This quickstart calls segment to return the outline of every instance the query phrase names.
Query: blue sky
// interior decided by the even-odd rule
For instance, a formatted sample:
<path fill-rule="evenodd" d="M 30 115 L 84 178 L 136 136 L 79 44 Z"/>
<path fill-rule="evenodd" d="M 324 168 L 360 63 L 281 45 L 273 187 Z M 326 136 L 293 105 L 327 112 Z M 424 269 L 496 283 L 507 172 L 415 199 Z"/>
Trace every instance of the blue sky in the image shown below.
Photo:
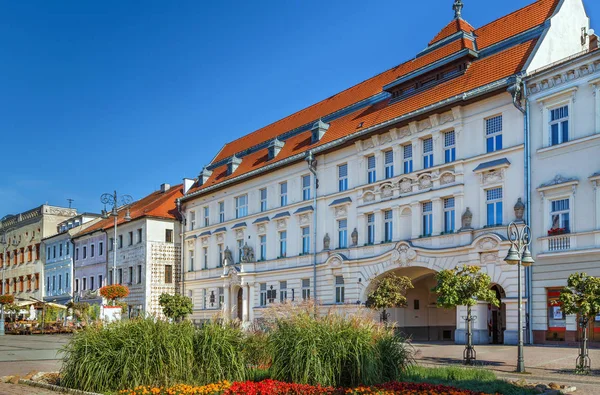
<path fill-rule="evenodd" d="M 0 216 L 24 211 L 44 203 L 66 205 L 69 197 L 80 211 L 100 211 L 99 195 L 114 189 L 138 199 L 157 189 L 162 182 L 177 183 L 184 177 L 195 177 L 225 143 L 270 123 L 411 58 L 453 17 L 452 0 L 380 0 L 369 3 L 363 0 L 159 1 L 43 1 L 1 1 L 0 25 L 0 87 L 0 149 L 3 155 L 0 182 Z M 528 0 L 495 1 L 465 0 L 464 16 L 475 28 L 532 2 Z M 594 28 L 600 14 L 600 1 L 584 0 Z"/>

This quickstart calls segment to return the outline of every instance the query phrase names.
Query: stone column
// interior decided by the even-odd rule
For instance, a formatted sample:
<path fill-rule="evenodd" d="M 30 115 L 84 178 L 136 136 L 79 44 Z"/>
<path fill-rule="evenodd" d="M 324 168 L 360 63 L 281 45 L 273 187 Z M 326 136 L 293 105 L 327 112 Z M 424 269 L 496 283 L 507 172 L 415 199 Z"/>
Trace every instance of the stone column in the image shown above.
<path fill-rule="evenodd" d="M 392 229 L 393 235 L 393 241 L 400 240 L 401 230 L 400 217 L 401 211 L 399 205 L 394 205 L 393 207 L 392 205 L 393 221 L 393 231 Z"/>
<path fill-rule="evenodd" d="M 395 144 L 393 147 L 394 165 L 394 176 L 402 175 L 403 170 L 402 146 Z"/>
<path fill-rule="evenodd" d="M 423 148 L 422 140 L 418 138 L 415 138 L 411 140 L 411 141 L 413 152 L 413 171 L 423 170 L 423 157 L 422 146 Z"/>
<path fill-rule="evenodd" d="M 381 243 L 382 240 L 383 242 L 383 219 L 382 210 L 378 209 L 374 211 L 375 219 L 374 243 L 377 244 Z"/>

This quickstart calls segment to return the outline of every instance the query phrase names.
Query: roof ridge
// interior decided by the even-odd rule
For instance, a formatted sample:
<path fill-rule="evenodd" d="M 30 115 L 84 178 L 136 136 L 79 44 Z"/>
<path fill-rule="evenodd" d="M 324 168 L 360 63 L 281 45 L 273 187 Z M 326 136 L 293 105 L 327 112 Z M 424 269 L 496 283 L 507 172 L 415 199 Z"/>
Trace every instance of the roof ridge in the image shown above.
<path fill-rule="evenodd" d="M 486 24 L 479 27 L 475 29 L 475 31 L 484 29 L 490 25 L 491 25 L 509 17 L 524 10 L 528 8 L 544 2 L 552 2 L 561 1 L 559 0 L 535 0 L 534 2 L 524 6 L 514 11 L 500 17 L 496 18 L 496 19 L 491 21 Z"/>

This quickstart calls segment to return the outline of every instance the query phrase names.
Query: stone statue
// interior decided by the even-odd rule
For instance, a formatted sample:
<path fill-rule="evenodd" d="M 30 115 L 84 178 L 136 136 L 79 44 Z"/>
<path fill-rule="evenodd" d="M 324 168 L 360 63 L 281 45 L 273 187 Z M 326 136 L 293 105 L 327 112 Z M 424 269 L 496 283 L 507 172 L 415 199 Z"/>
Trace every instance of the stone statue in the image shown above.
<path fill-rule="evenodd" d="M 357 228 L 354 228 L 353 232 L 351 233 L 352 245 L 355 246 L 358 244 L 358 233 Z"/>
<path fill-rule="evenodd" d="M 521 223 L 524 222 L 523 219 L 525 207 L 524 203 L 523 203 L 521 198 L 518 198 L 518 200 L 514 207 L 514 210 L 516 221 Z"/>
<path fill-rule="evenodd" d="M 469 207 L 468 206 L 464 214 L 462 215 L 461 220 L 461 231 L 464 230 L 469 230 L 473 228 L 471 226 L 472 222 L 472 216 L 473 218 L 472 212 L 471 212 Z"/>
<path fill-rule="evenodd" d="M 224 266 L 233 265 L 234 263 L 234 262 L 231 250 L 227 247 L 226 248 L 224 252 L 224 260 L 223 264 Z"/>
<path fill-rule="evenodd" d="M 330 248 L 330 238 L 328 234 L 329 233 L 326 233 L 323 240 L 324 248 L 324 250 L 329 250 Z"/>
<path fill-rule="evenodd" d="M 240 258 L 241 263 L 251 263 L 255 262 L 255 258 L 253 248 L 249 246 L 246 242 L 242 249 L 242 255 L 241 260 Z"/>

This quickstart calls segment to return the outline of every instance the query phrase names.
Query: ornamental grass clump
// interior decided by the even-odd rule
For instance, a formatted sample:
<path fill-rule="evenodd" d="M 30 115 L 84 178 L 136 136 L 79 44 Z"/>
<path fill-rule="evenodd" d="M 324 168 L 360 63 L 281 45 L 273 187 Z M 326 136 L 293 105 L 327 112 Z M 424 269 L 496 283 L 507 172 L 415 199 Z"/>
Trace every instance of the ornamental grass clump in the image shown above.
<path fill-rule="evenodd" d="M 330 314 L 323 317 L 314 318 L 310 311 L 295 309 L 288 316 L 279 315 L 269 332 L 268 347 L 272 361 L 270 373 L 272 379 L 289 382 L 336 387 L 349 387 L 361 384 L 371 385 L 397 379 L 405 368 L 412 363 L 412 348 L 406 341 L 394 334 L 393 330 L 375 323 L 369 318 L 358 314 L 348 318 L 335 314 Z"/>
<path fill-rule="evenodd" d="M 172 324 L 162 321 L 155 321 L 151 319 L 134 320 L 117 322 L 104 326 L 92 326 L 81 332 L 75 334 L 71 341 L 61 350 L 64 354 L 61 375 L 61 385 L 71 388 L 95 392 L 101 392 L 136 387 L 142 385 L 156 385 L 163 386 L 194 381 L 196 364 L 194 356 L 194 328 L 190 323 Z"/>

